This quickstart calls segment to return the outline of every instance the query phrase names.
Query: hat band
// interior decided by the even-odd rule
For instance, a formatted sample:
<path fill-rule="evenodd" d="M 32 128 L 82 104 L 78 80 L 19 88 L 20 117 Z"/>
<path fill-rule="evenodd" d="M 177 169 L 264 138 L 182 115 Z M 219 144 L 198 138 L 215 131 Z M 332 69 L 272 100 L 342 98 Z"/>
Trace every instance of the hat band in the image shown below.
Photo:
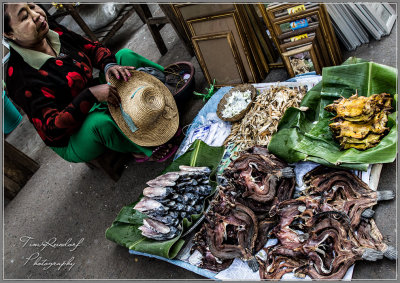
<path fill-rule="evenodd" d="M 120 106 L 121 113 L 124 120 L 128 126 L 132 133 L 138 130 L 137 126 L 134 123 L 132 119 L 129 114 L 126 113 L 123 109 L 122 104 L 118 105 Z"/>
<path fill-rule="evenodd" d="M 137 126 L 134 123 L 132 119 L 129 114 L 126 113 L 123 109 L 122 104 L 118 105 L 120 106 L 121 113 L 124 120 L 128 126 L 132 133 L 138 130 Z M 144 88 L 144 86 L 141 86 L 137 88 L 131 96 L 131 100 L 140 89 Z"/>
<path fill-rule="evenodd" d="M 135 95 L 140 89 L 144 88 L 144 86 L 141 86 L 137 88 L 131 96 L 130 98 L 132 99 Z"/>

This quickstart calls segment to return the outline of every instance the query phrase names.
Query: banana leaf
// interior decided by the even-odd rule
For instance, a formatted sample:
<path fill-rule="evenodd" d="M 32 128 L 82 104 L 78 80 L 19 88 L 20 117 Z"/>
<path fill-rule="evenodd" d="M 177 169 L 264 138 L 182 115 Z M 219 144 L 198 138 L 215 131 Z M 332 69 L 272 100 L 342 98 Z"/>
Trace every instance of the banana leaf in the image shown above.
<path fill-rule="evenodd" d="M 329 166 L 335 166 L 366 171 L 369 164 L 378 163 L 388 163 L 394 161 L 397 153 L 397 126 L 396 122 L 397 112 L 392 113 L 388 118 L 389 133 L 385 136 L 377 146 L 364 151 L 355 149 L 341 150 L 339 144 L 334 139 L 329 127 L 333 115 L 324 109 L 325 106 L 342 97 L 347 98 L 356 93 L 365 96 L 385 92 L 391 94 L 394 99 L 393 106 L 396 110 L 397 98 L 396 88 L 397 84 L 397 69 L 356 58 L 351 58 L 340 66 L 324 68 L 322 81 L 309 91 L 304 98 L 300 106 L 308 107 L 307 112 L 296 108 L 290 108 L 286 111 L 279 124 L 277 133 L 273 135 L 268 147 L 269 151 L 290 163 L 305 160 L 317 162 Z"/>
<path fill-rule="evenodd" d="M 180 235 L 170 240 L 164 241 L 158 241 L 147 238 L 141 235 L 141 231 L 137 228 L 143 224 L 143 219 L 148 216 L 133 209 L 138 200 L 130 205 L 123 207 L 110 227 L 106 231 L 106 238 L 116 243 L 129 249 L 160 256 L 171 259 L 176 256 L 184 244 L 184 240 L 180 239 Z M 224 147 L 212 147 L 197 139 L 187 151 L 164 170 L 162 174 L 173 171 L 179 171 L 179 165 L 202 166 L 208 166 L 212 171 L 211 178 L 215 177 L 215 172 L 224 152 Z M 182 225 L 184 231 L 192 225 L 196 220 L 200 218 L 201 214 L 192 215 L 190 219 L 184 218 Z M 210 182 L 215 191 L 216 182 Z"/>

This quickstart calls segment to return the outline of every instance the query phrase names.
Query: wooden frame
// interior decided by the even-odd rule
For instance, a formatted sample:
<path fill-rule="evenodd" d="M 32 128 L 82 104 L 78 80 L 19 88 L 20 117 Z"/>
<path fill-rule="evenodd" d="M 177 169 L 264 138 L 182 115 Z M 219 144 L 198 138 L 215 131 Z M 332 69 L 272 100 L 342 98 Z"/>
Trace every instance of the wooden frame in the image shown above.
<path fill-rule="evenodd" d="M 216 79 L 216 87 L 219 87 L 231 85 L 237 85 L 242 84 L 247 81 L 247 77 L 241 60 L 239 55 L 238 50 L 231 32 L 227 32 L 223 33 L 215 34 L 210 34 L 199 36 L 192 37 L 192 42 L 200 65 L 209 84 L 213 83 L 213 79 Z M 224 63 L 217 67 L 223 68 L 223 74 L 226 71 L 231 71 L 236 70 L 230 68 L 235 65 L 237 73 L 238 75 L 239 73 L 240 81 L 229 81 L 229 76 L 225 79 L 221 80 L 216 77 L 212 77 L 211 73 L 215 71 L 207 69 L 214 64 L 218 63 L 218 61 L 212 62 L 206 62 L 208 59 L 204 58 L 201 46 L 201 42 L 208 41 L 216 40 L 216 39 L 226 38 L 227 41 L 230 48 L 231 54 L 234 61 L 229 63 L 229 62 L 225 60 Z M 226 53 L 222 52 L 223 56 L 218 56 L 220 54 L 215 54 L 217 59 L 226 58 Z M 237 76 L 234 74 L 232 74 L 233 80 L 238 80 L 233 76 Z M 221 49 L 212 49 L 218 51 L 224 51 Z M 207 55 L 211 56 L 212 54 L 208 53 Z M 218 72 L 219 70 L 215 70 Z"/>
<path fill-rule="evenodd" d="M 299 35 L 304 34 L 314 33 L 315 41 L 316 53 L 322 67 L 323 66 L 331 66 L 332 62 L 330 57 L 328 53 L 324 38 L 323 37 L 320 30 L 319 25 L 308 27 L 293 31 L 293 32 L 283 34 L 277 37 L 283 43 L 279 45 L 281 52 L 285 52 L 289 50 L 286 48 L 296 44 L 289 44 L 284 42 L 284 39 Z M 299 45 L 305 43 L 313 41 L 309 41 L 303 40 L 305 41 L 297 41 Z"/>
<path fill-rule="evenodd" d="M 213 30 L 217 32 L 223 32 L 232 31 L 236 45 L 248 78 L 248 83 L 259 82 L 266 77 L 270 70 L 270 68 L 283 67 L 281 62 L 275 63 L 278 58 L 277 45 L 276 49 L 267 34 L 263 23 L 261 22 L 254 5 L 244 4 L 221 3 L 215 4 L 199 4 L 183 3 L 181 4 L 170 4 L 173 8 L 175 14 L 184 27 L 189 38 L 199 36 L 199 32 L 195 29 L 194 25 L 202 21 L 211 21 L 225 17 L 234 17 L 234 24 L 230 19 L 225 30 L 214 28 L 210 25 L 210 31 L 207 35 L 211 35 Z M 200 33 L 206 32 L 203 28 Z M 218 22 L 222 27 L 224 23 Z"/>
<path fill-rule="evenodd" d="M 339 47 L 328 13 L 324 4 L 320 4 L 316 7 L 293 14 L 280 17 L 275 17 L 273 12 L 297 6 L 299 4 L 286 4 L 284 5 L 280 4 L 267 6 L 268 8 L 263 4 L 258 4 L 258 6 L 263 18 L 269 29 L 273 38 L 274 42 L 278 47 L 280 43 L 278 39 L 282 34 L 277 29 L 279 24 L 297 20 L 308 16 L 317 15 L 320 23 L 321 33 L 319 36 L 319 41 L 321 45 L 321 52 L 328 66 L 341 64 L 342 58 Z M 327 53 L 329 56 L 329 60 L 327 60 Z M 283 55 L 282 54 L 281 50 L 278 51 Z"/>
<path fill-rule="evenodd" d="M 173 8 L 173 5 L 165 4 L 159 4 L 160 9 L 161 9 L 167 18 L 181 40 L 184 42 L 186 49 L 193 58 L 194 54 L 194 50 L 191 42 L 190 37 L 188 37 L 186 30 L 182 23 L 178 18 Z"/>
<path fill-rule="evenodd" d="M 291 51 L 311 44 L 313 47 L 316 59 L 317 63 L 318 61 L 318 66 L 322 71 L 322 67 L 326 67 L 323 56 L 321 56 L 321 52 L 318 40 L 316 36 L 311 36 L 313 37 L 307 38 L 293 42 L 290 43 L 285 46 L 283 46 L 282 51 L 283 53 Z"/>
<path fill-rule="evenodd" d="M 227 2 L 228 3 L 223 3 L 211 4 L 207 3 L 197 4 L 192 4 L 188 3 L 184 4 L 172 4 L 179 15 L 180 18 L 184 21 L 192 20 L 192 19 L 215 15 L 232 12 L 236 10 L 235 9 L 234 5 Z M 183 15 L 181 10 L 180 8 L 188 7 L 189 6 L 196 6 L 196 16 L 190 17 L 192 16 L 187 16 Z M 201 7 L 198 5 L 202 5 L 204 7 L 208 5 L 213 5 L 213 7 L 212 11 L 208 10 L 206 14 L 207 15 L 199 15 L 199 11 L 198 7 Z M 224 6 L 229 7 L 226 9 L 217 9 L 222 6 Z"/>
<path fill-rule="evenodd" d="M 303 11 L 298 12 L 293 14 L 288 14 L 280 16 L 275 16 L 276 11 L 284 10 L 298 6 L 300 5 L 298 4 L 290 4 L 278 5 L 275 7 L 271 8 L 267 7 L 267 14 L 270 19 L 274 22 L 281 20 L 289 19 L 289 18 L 300 15 L 307 12 L 317 11 L 320 9 L 319 4 L 310 3 L 313 5 L 305 5 L 311 8 L 309 8 Z"/>
<path fill-rule="evenodd" d="M 296 4 L 292 4 L 278 5 L 272 7 L 274 8 L 268 9 L 271 11 L 269 15 L 272 20 L 273 20 L 285 17 L 290 16 L 303 12 L 304 11 L 300 11 L 292 14 L 288 14 L 287 10 L 290 8 L 293 8 L 297 6 L 304 5 L 306 9 L 308 11 L 314 8 L 318 7 L 319 4 L 317 3 L 300 3 Z M 285 12 L 281 12 L 280 14 L 277 14 L 277 12 L 282 11 L 285 10 Z"/>
<path fill-rule="evenodd" d="M 251 51 L 252 55 L 254 58 L 255 64 L 257 68 L 261 78 L 265 78 L 269 70 L 268 63 L 265 58 L 262 52 L 261 47 L 256 37 L 255 33 L 251 29 L 251 21 L 247 14 L 245 7 L 241 4 L 235 4 L 235 7 L 239 13 L 239 17 L 242 23 L 246 36 L 248 36 L 248 41 Z"/>
<path fill-rule="evenodd" d="M 281 50 L 280 52 L 279 44 L 280 44 L 276 35 L 274 32 L 271 21 L 270 20 L 267 14 L 267 9 L 265 5 L 263 4 L 257 4 L 258 7 L 261 13 L 263 19 L 266 25 L 268 30 L 270 31 L 273 42 L 278 50 L 280 56 L 282 57 Z M 275 64 L 270 64 L 270 67 L 273 68 L 278 68 L 282 67 L 281 64 L 273 63 Z"/>
<path fill-rule="evenodd" d="M 321 52 L 321 47 L 319 43 L 318 39 L 316 35 L 306 38 L 292 42 L 284 44 L 283 43 L 280 47 L 283 53 L 312 44 L 314 48 L 314 51 L 316 59 L 320 68 L 327 66 L 329 66 L 325 64 L 325 62 Z M 320 30 L 315 31 L 318 33 L 319 31 Z"/>
<path fill-rule="evenodd" d="M 291 42 L 282 44 L 281 43 L 280 47 L 283 53 L 292 50 L 293 48 L 297 48 L 303 45 L 305 45 L 311 43 L 315 41 L 315 36 L 311 36 L 311 37 L 306 38 Z"/>
<path fill-rule="evenodd" d="M 341 64 L 341 58 L 339 50 L 335 45 L 335 41 L 337 45 L 336 37 L 332 37 L 332 33 L 331 33 L 326 19 L 324 14 L 323 9 L 313 10 L 315 9 L 295 14 L 291 16 L 280 19 L 274 22 L 274 31 L 277 36 L 281 35 L 282 33 L 280 30 L 279 25 L 285 23 L 298 20 L 310 16 L 317 15 L 322 34 L 324 38 L 327 43 L 327 48 L 329 53 L 332 60 L 333 65 L 337 65 Z M 331 26 L 329 21 L 329 25 Z M 333 27 L 332 29 L 333 32 Z"/>
<path fill-rule="evenodd" d="M 314 69 L 317 74 L 321 74 L 321 70 L 315 51 L 314 45 L 310 43 L 310 45 L 302 47 L 286 52 L 282 53 L 282 58 L 284 62 L 287 67 L 288 72 L 290 76 L 290 77 L 294 77 L 296 75 L 293 69 L 292 65 L 289 58 L 297 54 L 304 53 L 308 52 L 310 54 L 310 58 L 313 64 Z"/>
<path fill-rule="evenodd" d="M 279 52 L 277 51 L 277 47 L 274 46 L 267 33 L 264 22 L 260 18 L 255 5 L 246 5 L 252 24 L 252 25 L 257 28 L 255 30 L 264 54 L 268 60 L 269 62 L 268 67 L 270 63 L 273 63 L 277 61 L 279 57 Z"/>
<path fill-rule="evenodd" d="M 250 55 L 249 51 L 249 47 L 245 37 L 243 35 L 239 21 L 238 15 L 236 11 L 227 13 L 216 15 L 199 18 L 196 18 L 191 20 L 187 20 L 187 24 L 192 36 L 199 36 L 205 34 L 197 32 L 195 26 L 202 23 L 206 24 L 210 24 L 210 20 L 211 21 L 227 18 L 232 18 L 234 22 L 236 28 L 239 39 L 243 47 L 243 51 L 238 48 L 239 55 L 242 59 L 242 62 L 244 62 L 244 58 L 246 60 L 247 66 L 243 63 L 243 65 L 246 72 L 248 78 L 249 78 L 248 82 L 257 82 L 258 75 L 254 67 L 253 61 Z M 233 33 L 233 38 L 236 43 L 238 39 L 236 37 Z M 224 30 L 217 30 L 216 33 L 224 32 Z M 211 34 L 213 32 L 208 31 L 207 34 Z M 238 44 L 235 45 L 238 46 Z"/>
<path fill-rule="evenodd" d="M 278 37 L 279 42 L 280 40 L 280 44 L 284 44 L 286 43 L 285 40 L 290 40 L 290 38 L 304 34 L 306 34 L 308 35 L 312 33 L 315 35 L 318 29 L 319 25 L 315 25 L 303 28 L 290 32 L 282 34 L 279 36 Z"/>
<path fill-rule="evenodd" d="M 187 5 L 189 4 L 178 4 L 180 5 L 174 4 L 170 4 L 170 7 L 173 12 L 178 20 L 180 22 L 183 29 L 186 35 L 186 36 L 189 40 L 191 43 L 191 35 L 189 30 L 179 10 L 179 6 Z M 193 45 L 192 47 L 194 48 Z"/>
<path fill-rule="evenodd" d="M 376 21 L 379 27 L 384 30 L 385 34 L 386 35 L 390 34 L 397 17 L 396 12 L 388 3 L 361 3 L 360 5 L 369 13 L 371 14 Z M 387 19 L 384 19 L 383 14 L 385 11 L 388 15 Z"/>
<path fill-rule="evenodd" d="M 322 26 L 321 17 L 319 11 L 319 9 L 314 9 L 311 11 L 312 10 L 308 11 L 299 13 L 286 17 L 280 18 L 274 21 L 273 24 L 274 32 L 275 32 L 277 36 L 284 34 L 280 27 L 281 24 L 284 24 L 309 17 L 316 16 L 318 17 L 318 23 L 321 27 Z"/>
<path fill-rule="evenodd" d="M 326 6 L 323 4 L 321 4 L 321 10 L 322 14 L 326 20 L 327 22 L 327 30 L 330 35 L 331 41 L 332 45 L 333 43 L 334 48 L 337 52 L 336 53 L 336 59 L 338 63 L 333 62 L 335 66 L 336 65 L 340 65 L 342 62 L 343 61 L 338 42 L 336 37 L 335 32 L 331 23 L 329 14 L 328 14 Z"/>

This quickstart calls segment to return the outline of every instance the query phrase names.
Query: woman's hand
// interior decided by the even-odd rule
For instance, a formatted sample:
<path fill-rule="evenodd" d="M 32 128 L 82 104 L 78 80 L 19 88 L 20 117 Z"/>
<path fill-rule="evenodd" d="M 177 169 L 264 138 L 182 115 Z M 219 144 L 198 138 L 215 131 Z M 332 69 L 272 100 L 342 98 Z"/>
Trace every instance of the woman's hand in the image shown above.
<path fill-rule="evenodd" d="M 136 67 L 126 66 L 114 65 L 108 69 L 106 74 L 105 74 L 107 82 L 108 82 L 111 75 L 115 76 L 118 79 L 122 78 L 125 80 L 123 81 L 128 81 L 129 77 L 131 77 L 131 74 L 129 70 L 134 70 L 135 68 Z"/>
<path fill-rule="evenodd" d="M 115 87 L 108 84 L 100 84 L 102 85 L 97 85 L 89 88 L 89 89 L 99 102 L 101 102 L 105 101 L 110 104 L 116 107 L 118 107 L 121 101 L 120 97 L 116 88 Z"/>

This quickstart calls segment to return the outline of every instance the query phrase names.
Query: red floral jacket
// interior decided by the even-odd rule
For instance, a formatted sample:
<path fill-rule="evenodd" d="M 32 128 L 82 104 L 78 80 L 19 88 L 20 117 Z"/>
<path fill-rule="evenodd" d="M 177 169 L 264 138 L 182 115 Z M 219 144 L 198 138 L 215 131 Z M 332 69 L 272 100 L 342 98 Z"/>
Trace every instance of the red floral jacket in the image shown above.
<path fill-rule="evenodd" d="M 61 45 L 59 57 L 49 58 L 38 70 L 29 65 L 18 52 L 10 47 L 10 57 L 6 72 L 6 84 L 9 96 L 23 109 L 46 145 L 53 147 L 63 147 L 68 144 L 70 136 L 79 129 L 91 108 L 98 101 L 88 88 L 94 85 L 92 74 L 93 67 L 103 70 L 108 63 L 115 63 L 115 56 L 111 54 L 110 50 L 104 47 L 100 43 L 90 41 L 64 27 L 60 26 L 52 30 L 58 33 Z"/>

